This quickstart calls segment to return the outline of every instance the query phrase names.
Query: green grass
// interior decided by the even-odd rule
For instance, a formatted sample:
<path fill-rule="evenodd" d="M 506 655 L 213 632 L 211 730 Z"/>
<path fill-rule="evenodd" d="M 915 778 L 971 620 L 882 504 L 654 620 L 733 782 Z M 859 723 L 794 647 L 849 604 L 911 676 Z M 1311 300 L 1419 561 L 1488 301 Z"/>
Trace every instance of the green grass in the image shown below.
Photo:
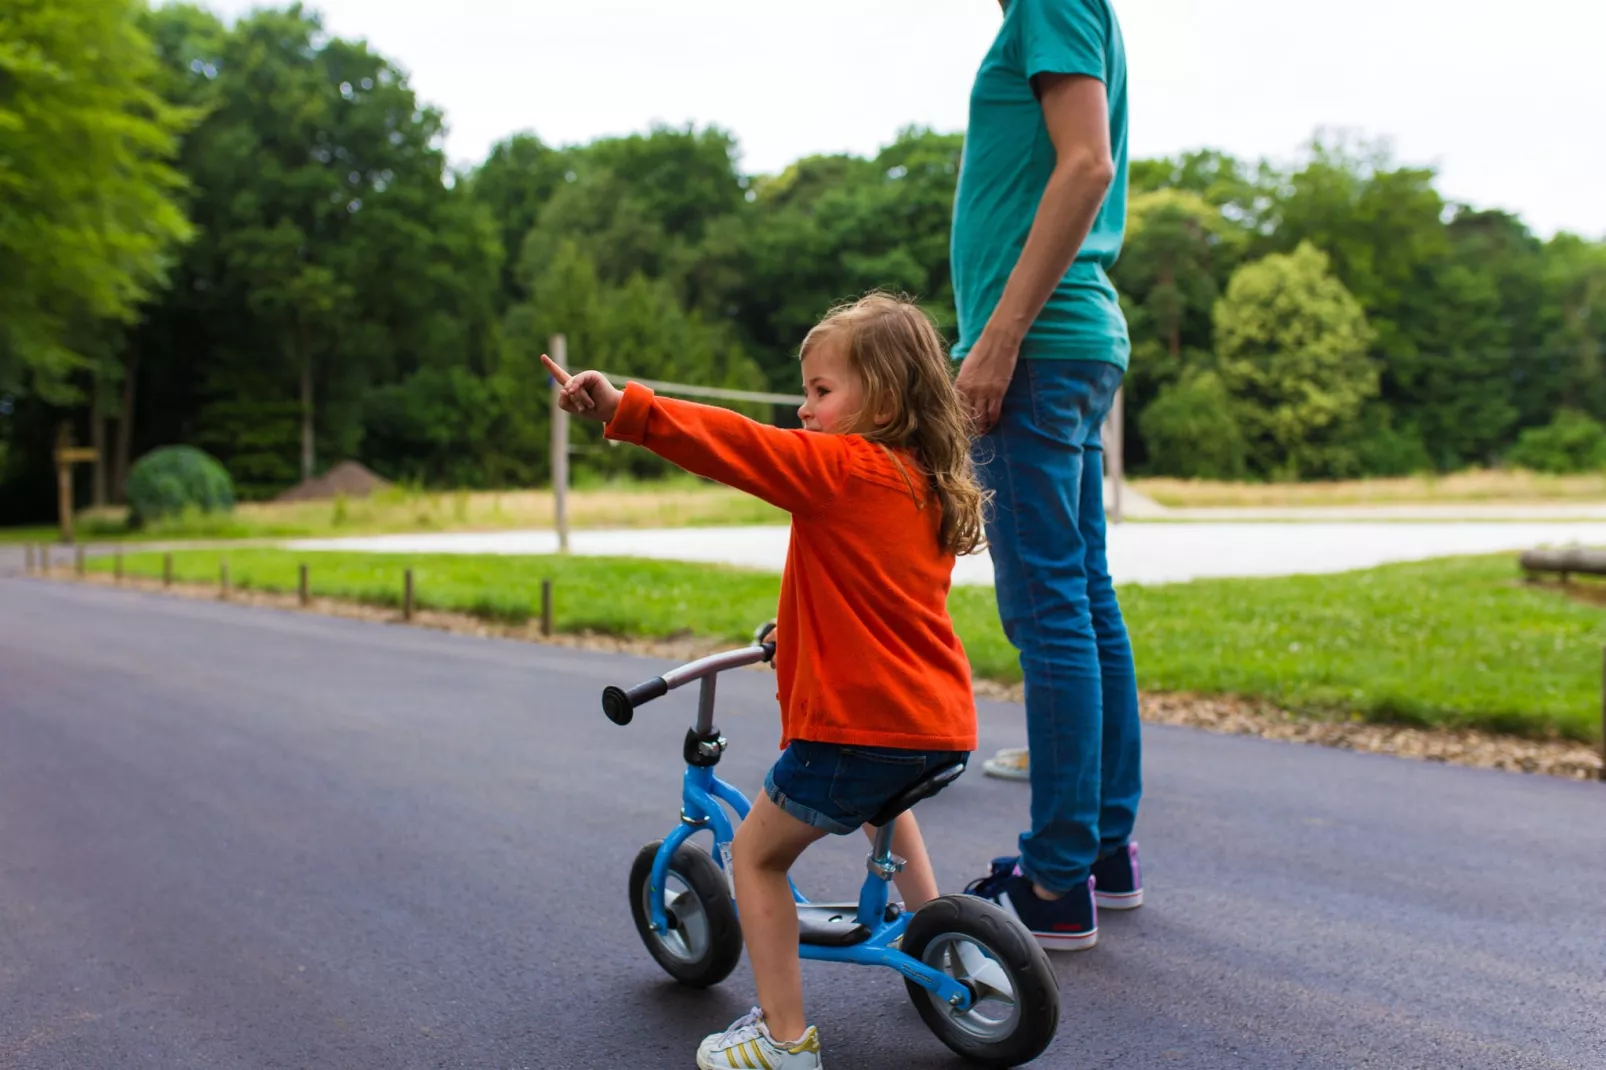
<path fill-rule="evenodd" d="M 241 503 L 228 513 L 191 512 L 153 522 L 135 531 L 128 528 L 126 508 L 116 507 L 80 511 L 74 522 L 78 539 L 87 542 L 272 539 L 431 531 L 461 531 L 550 528 L 554 527 L 554 498 L 549 489 L 492 491 L 422 491 L 396 485 L 364 499 Z M 568 520 L 573 528 L 636 528 L 787 523 L 786 513 L 750 496 L 688 476 L 673 476 L 657 481 L 587 481 L 571 490 L 568 501 Z M 0 543 L 56 541 L 56 528 L 38 525 L 24 528 L 0 528 Z"/>
<path fill-rule="evenodd" d="M 1259 696 L 1306 714 L 1478 727 L 1523 734 L 1599 739 L 1602 646 L 1606 644 L 1606 610 L 1577 603 L 1553 589 L 1522 586 L 1511 556 L 1497 555 L 1397 565 L 1329 576 L 1205 581 L 1152 587 L 1126 586 L 1120 592 L 1144 689 Z M 574 557 L 417 556 L 241 550 L 227 554 L 234 585 L 293 591 L 299 562 L 309 562 L 313 593 L 392 605 L 400 602 L 403 569 L 413 566 L 418 604 L 518 621 L 538 613 L 541 579 L 554 579 L 556 627 L 649 638 L 689 633 L 738 640 L 774 611 L 779 579 L 775 574 L 674 562 Z M 1014 655 L 1000 629 L 990 588 L 955 588 L 951 609 L 978 676 L 1010 681 L 1020 678 Z M 180 580 L 217 582 L 219 553 L 193 551 L 174 555 Z M 124 564 L 134 574 L 160 575 L 160 555 L 134 553 Z M 105 572 L 112 562 L 98 558 L 90 567 Z"/>

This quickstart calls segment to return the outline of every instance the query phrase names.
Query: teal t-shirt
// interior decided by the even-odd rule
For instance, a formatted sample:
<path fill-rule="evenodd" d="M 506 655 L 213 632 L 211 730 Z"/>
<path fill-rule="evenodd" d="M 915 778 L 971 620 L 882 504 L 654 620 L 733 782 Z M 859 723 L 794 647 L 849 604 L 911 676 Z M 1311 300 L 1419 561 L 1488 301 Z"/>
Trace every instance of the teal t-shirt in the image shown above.
<path fill-rule="evenodd" d="M 952 229 L 951 265 L 960 337 L 952 355 L 962 358 L 979 337 L 998 302 L 1023 247 L 1057 157 L 1030 79 L 1044 73 L 1091 76 L 1106 86 L 1115 177 L 1092 228 L 1077 257 L 1024 339 L 1022 357 L 1101 360 L 1126 366 L 1131 349 L 1125 319 L 1106 272 L 1119 254 L 1125 224 L 1127 184 L 1126 62 L 1121 31 L 1109 0 L 1006 0 L 1002 25 L 978 72 L 972 93 Z"/>

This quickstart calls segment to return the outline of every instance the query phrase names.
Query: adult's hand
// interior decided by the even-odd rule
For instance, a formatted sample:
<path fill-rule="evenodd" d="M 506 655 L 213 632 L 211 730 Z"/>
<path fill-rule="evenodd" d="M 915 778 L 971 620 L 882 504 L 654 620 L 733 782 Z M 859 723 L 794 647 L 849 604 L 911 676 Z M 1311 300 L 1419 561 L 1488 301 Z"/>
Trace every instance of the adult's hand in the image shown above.
<path fill-rule="evenodd" d="M 995 330 L 985 330 L 963 360 L 955 384 L 968 410 L 977 434 L 984 434 L 996 425 L 1000 416 L 1004 396 L 1012 379 L 1019 356 L 1020 341 L 1006 338 Z"/>

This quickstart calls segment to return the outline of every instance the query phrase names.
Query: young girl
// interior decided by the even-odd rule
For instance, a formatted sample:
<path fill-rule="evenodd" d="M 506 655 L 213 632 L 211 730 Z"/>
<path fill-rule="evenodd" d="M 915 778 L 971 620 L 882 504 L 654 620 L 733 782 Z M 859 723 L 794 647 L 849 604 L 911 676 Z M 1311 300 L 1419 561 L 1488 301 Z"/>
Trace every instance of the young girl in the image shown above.
<path fill-rule="evenodd" d="M 800 351 L 805 400 L 799 411 L 804 430 L 775 429 L 722 409 L 663 398 L 632 382 L 620 393 L 597 371 L 568 375 L 546 359 L 561 386 L 560 405 L 570 413 L 605 422 L 608 438 L 639 444 L 687 470 L 755 495 L 792 513 L 791 536 L 777 616 L 777 669 L 783 750 L 733 844 L 733 872 L 741 926 L 758 989 L 758 1006 L 725 1031 L 705 1038 L 696 1055 L 699 1070 L 762 1066 L 775 1070 L 813 1070 L 821 1065 L 818 1031 L 806 1023 L 801 990 L 797 914 L 786 874 L 805 848 L 828 833 L 844 835 L 865 824 L 883 804 L 931 768 L 966 758 L 976 745 L 976 717 L 967 661 L 946 606 L 955 555 L 974 552 L 981 544 L 983 496 L 971 468 L 967 419 L 953 385 L 942 341 L 929 319 L 909 301 L 876 294 L 834 311 L 806 336 Z M 938 895 L 932 868 L 912 812 L 896 819 L 893 850 L 909 863 L 896 880 L 908 910 Z"/>

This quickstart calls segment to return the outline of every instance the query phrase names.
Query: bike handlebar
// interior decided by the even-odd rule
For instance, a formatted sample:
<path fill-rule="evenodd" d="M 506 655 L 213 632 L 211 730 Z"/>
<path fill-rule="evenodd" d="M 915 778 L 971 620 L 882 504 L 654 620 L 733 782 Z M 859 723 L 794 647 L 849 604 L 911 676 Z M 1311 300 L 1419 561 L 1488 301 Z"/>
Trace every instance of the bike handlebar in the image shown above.
<path fill-rule="evenodd" d="M 627 689 L 611 685 L 604 689 L 602 703 L 604 713 L 614 723 L 623 726 L 629 724 L 637 707 L 658 698 L 683 685 L 726 670 L 769 661 L 774 657 L 775 643 L 763 640 L 748 647 L 717 653 L 681 666 Z"/>

